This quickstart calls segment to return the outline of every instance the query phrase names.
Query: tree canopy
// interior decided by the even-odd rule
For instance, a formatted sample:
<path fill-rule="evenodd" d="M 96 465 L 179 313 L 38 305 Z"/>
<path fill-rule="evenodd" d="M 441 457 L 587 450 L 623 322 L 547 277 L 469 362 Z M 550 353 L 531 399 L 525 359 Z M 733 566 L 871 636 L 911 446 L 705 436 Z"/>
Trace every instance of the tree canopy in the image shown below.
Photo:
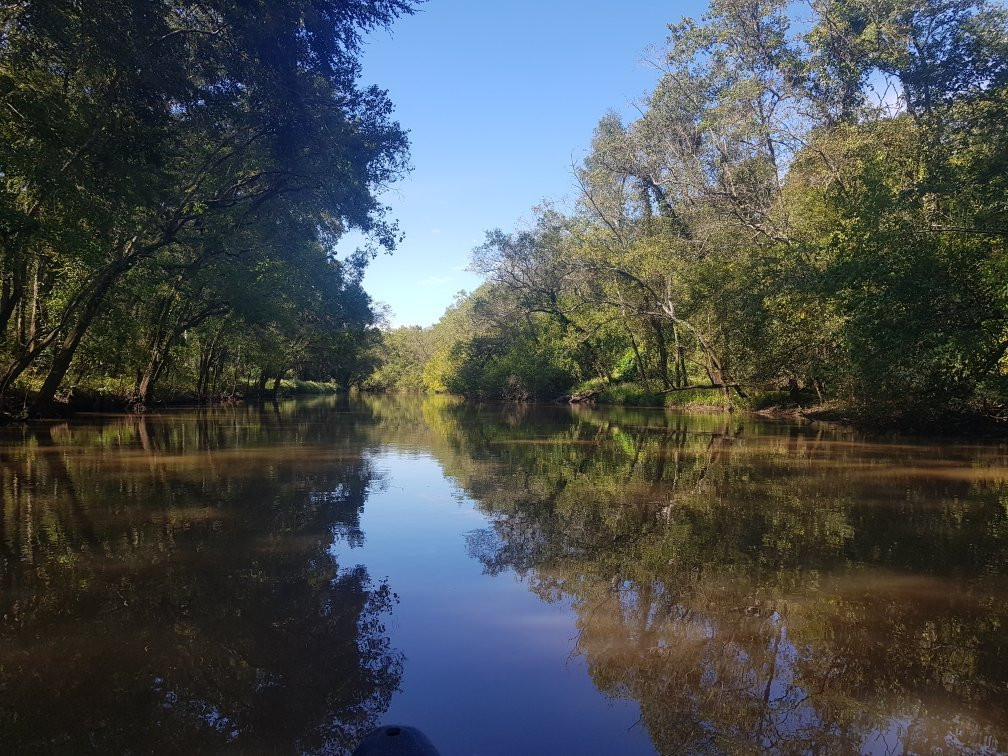
<path fill-rule="evenodd" d="M 428 387 L 482 396 L 551 399 L 566 392 L 596 389 L 610 399 L 640 401 L 686 400 L 751 407 L 771 395 L 901 423 L 980 415 L 1008 419 L 1008 293 L 1006 196 L 1008 51 L 1008 13 L 981 0 L 897 0 L 880 5 L 856 0 L 815 0 L 806 7 L 764 0 L 714 0 L 703 18 L 673 23 L 660 61 L 662 76 L 631 121 L 609 112 L 598 122 L 590 150 L 574 173 L 580 197 L 572 212 L 541 205 L 526 228 L 491 232 L 474 254 L 474 266 L 488 281 L 433 329 L 453 343 L 427 360 L 446 364 Z"/>
<path fill-rule="evenodd" d="M 277 376 L 311 362 L 314 371 L 327 373 L 324 343 L 335 333 L 372 328 L 376 316 L 360 284 L 362 270 L 377 248 L 393 249 L 400 235 L 377 194 L 407 170 L 407 140 L 382 89 L 360 85 L 358 55 L 363 33 L 414 9 L 408 0 L 295 0 L 261 3 L 105 0 L 79 3 L 22 2 L 5 7 L 0 18 L 0 389 L 7 398 L 29 388 L 41 409 L 89 375 L 121 379 L 139 404 L 149 401 L 157 381 L 168 372 L 196 393 L 219 392 L 217 374 Z M 352 256 L 336 258 L 334 242 L 350 229 L 361 231 L 371 242 Z"/>

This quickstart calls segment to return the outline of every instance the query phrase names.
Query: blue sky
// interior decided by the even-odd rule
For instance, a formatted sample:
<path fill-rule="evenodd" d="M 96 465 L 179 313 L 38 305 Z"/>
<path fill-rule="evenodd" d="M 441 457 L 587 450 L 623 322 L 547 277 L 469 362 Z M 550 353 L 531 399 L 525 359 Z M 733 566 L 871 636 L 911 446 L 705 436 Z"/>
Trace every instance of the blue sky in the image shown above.
<path fill-rule="evenodd" d="M 384 197 L 407 237 L 392 256 L 382 256 L 372 262 L 363 283 L 373 298 L 391 306 L 393 325 L 428 325 L 436 321 L 460 289 L 473 290 L 481 280 L 465 270 L 472 248 L 482 242 L 486 229 L 514 229 L 544 197 L 561 203 L 573 199 L 571 161 L 584 157 L 595 124 L 610 108 L 630 116 L 634 102 L 654 86 L 658 72 L 642 62 L 651 47 L 664 43 L 667 24 L 687 15 L 700 16 L 704 5 L 630 0 L 623 2 L 575 2 L 571 0 L 510 0 L 501 3 L 476 0 L 428 0 L 415 16 L 399 19 L 391 30 L 370 36 L 363 58 L 363 83 L 385 87 L 396 106 L 396 118 L 410 132 L 413 172 Z"/>

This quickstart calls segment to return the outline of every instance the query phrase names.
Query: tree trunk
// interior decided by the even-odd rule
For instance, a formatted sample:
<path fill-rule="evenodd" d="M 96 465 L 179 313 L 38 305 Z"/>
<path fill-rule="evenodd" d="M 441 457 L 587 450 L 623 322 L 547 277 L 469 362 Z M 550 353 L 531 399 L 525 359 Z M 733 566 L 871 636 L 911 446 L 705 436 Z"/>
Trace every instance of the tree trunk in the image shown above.
<path fill-rule="evenodd" d="M 634 354 L 640 377 L 645 389 L 650 390 L 650 386 L 643 362 L 635 339 L 628 329 L 628 333 Z"/>
<path fill-rule="evenodd" d="M 202 401 L 206 401 L 209 397 L 211 385 L 211 372 L 214 360 L 217 356 L 217 343 L 227 327 L 226 319 L 219 327 L 209 343 L 200 352 L 200 359 L 198 365 L 197 388 L 196 386 L 197 397 Z"/>
<path fill-rule="evenodd" d="M 22 302 L 24 291 L 25 268 L 24 263 L 15 256 L 10 275 L 4 282 L 0 296 L 0 344 L 6 344 L 8 333 L 8 326 L 16 310 Z"/>
<path fill-rule="evenodd" d="M 168 360 L 168 350 L 157 348 L 152 354 L 137 386 L 135 393 L 135 401 L 138 406 L 146 406 L 150 401 L 153 395 L 153 389 L 157 380 L 163 372 Z"/>
<path fill-rule="evenodd" d="M 201 401 L 206 401 L 209 382 L 209 372 L 213 357 L 214 351 L 214 341 L 210 341 L 212 342 L 201 350 L 198 365 L 196 392 L 197 398 Z"/>
<path fill-rule="evenodd" d="M 95 313 L 90 314 L 87 318 L 83 312 L 81 317 L 64 339 L 59 350 L 55 355 L 48 374 L 36 398 L 34 407 L 36 412 L 44 412 L 52 408 L 56 394 L 71 364 L 77 348 L 92 320 Z"/>
<path fill-rule="evenodd" d="M 64 338 L 54 358 L 48 374 L 36 398 L 34 410 L 44 412 L 51 409 L 56 394 L 71 364 L 79 344 L 98 313 L 107 292 L 125 268 L 121 263 L 109 267 L 98 279 L 89 298 L 69 331 Z"/>
<path fill-rule="evenodd" d="M 32 296 L 30 308 L 29 321 L 27 336 L 27 342 L 33 342 L 36 336 L 38 319 L 39 283 L 39 266 L 37 262 L 34 268 L 33 277 Z"/>
<path fill-rule="evenodd" d="M 673 384 L 669 377 L 669 372 L 668 368 L 669 356 L 664 331 L 656 318 L 652 317 L 649 320 L 656 342 L 656 347 L 658 351 L 658 369 L 659 375 L 665 387 L 669 387 Z"/>
<path fill-rule="evenodd" d="M 215 397 L 219 397 L 220 395 L 218 388 L 219 387 L 220 377 L 223 370 L 224 360 L 222 356 L 219 353 L 211 372 L 211 380 L 209 396 L 210 396 L 211 400 Z"/>

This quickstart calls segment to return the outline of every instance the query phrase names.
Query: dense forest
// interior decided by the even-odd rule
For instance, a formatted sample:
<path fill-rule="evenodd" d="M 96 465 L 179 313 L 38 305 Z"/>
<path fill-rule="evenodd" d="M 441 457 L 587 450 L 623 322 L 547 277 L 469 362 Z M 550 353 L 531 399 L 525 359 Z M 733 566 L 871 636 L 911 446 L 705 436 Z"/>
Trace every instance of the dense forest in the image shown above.
<path fill-rule="evenodd" d="M 518 400 L 578 395 L 614 402 L 760 407 L 784 403 L 902 424 L 960 418 L 1008 419 L 1008 193 L 1008 12 L 981 0 L 811 0 L 803 4 L 749 0 L 714 0 L 703 19 L 675 22 L 655 62 L 661 75 L 632 120 L 609 112 L 597 125 L 589 154 L 573 170 L 578 199 L 563 207 L 544 201 L 522 229 L 489 232 L 471 261 L 486 283 L 458 300 L 434 327 L 382 330 L 380 311 L 360 284 L 369 259 L 401 240 L 380 193 L 408 170 L 407 143 L 385 91 L 359 83 L 362 35 L 416 9 L 413 0 L 285 0 L 251 3 L 130 0 L 59 3 L 24 1 L 0 9 L 0 394 L 8 414 L 49 413 L 62 404 L 109 396 L 139 409 L 165 397 L 204 400 L 275 393 L 284 378 L 382 390 L 409 389 Z M 352 254 L 336 255 L 336 242 L 352 229 L 368 240 Z"/>
<path fill-rule="evenodd" d="M 598 123 L 589 153 L 574 168 L 578 199 L 569 209 L 544 202 L 523 229 L 491 232 L 473 255 L 473 268 L 487 276 L 484 286 L 459 298 L 435 326 L 385 332 L 370 387 L 446 391 L 487 398 L 552 399 L 571 392 L 626 403 L 698 403 L 756 407 L 783 402 L 902 424 L 978 416 L 1008 418 L 1008 257 L 1004 251 L 1008 228 L 1008 15 L 1003 7 L 978 0 L 810 0 L 806 5 L 758 0 L 714 0 L 704 18 L 673 23 L 659 61 L 661 77 L 630 122 L 611 112 Z"/>
<path fill-rule="evenodd" d="M 160 393 L 204 400 L 275 389 L 282 376 L 333 381 L 348 387 L 368 374 L 368 348 L 377 338 L 375 307 L 361 285 L 362 272 L 373 253 L 396 246 L 400 233 L 377 196 L 407 170 L 407 141 L 384 90 L 360 85 L 358 56 L 363 34 L 414 10 L 413 0 L 274 0 L 248 3 L 223 0 L 90 0 L 58 3 L 28 0 L 0 6 L 0 392 L 9 412 L 50 412 L 62 402 L 112 395 L 141 408 Z M 354 254 L 336 256 L 335 241 L 352 228 L 369 240 Z"/>

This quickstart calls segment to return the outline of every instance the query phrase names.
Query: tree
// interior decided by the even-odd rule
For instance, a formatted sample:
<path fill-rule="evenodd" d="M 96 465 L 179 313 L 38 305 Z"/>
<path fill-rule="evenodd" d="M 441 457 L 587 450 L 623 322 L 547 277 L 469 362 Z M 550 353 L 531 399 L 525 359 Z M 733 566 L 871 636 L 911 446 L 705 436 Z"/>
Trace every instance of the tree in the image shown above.
<path fill-rule="evenodd" d="M 360 34 L 413 9 L 403 0 L 377 0 L 347 6 L 327 0 L 293 1 L 251 9 L 227 3 L 124 2 L 71 6 L 24 2 L 5 14 L 0 76 L 8 96 L 2 125 L 4 287 L 0 299 L 0 325 L 6 328 L 7 359 L 0 382 L 3 392 L 29 367 L 38 366 L 46 372 L 37 399 L 40 408 L 52 401 L 82 341 L 112 292 L 129 272 L 165 251 L 211 247 L 259 220 L 286 197 L 298 197 L 285 211 L 298 214 L 301 232 L 328 244 L 351 226 L 371 235 L 380 246 L 393 247 L 397 233 L 375 193 L 405 170 L 405 135 L 389 118 L 391 106 L 382 91 L 357 87 Z"/>
<path fill-rule="evenodd" d="M 574 171 L 580 198 L 572 214 L 544 205 L 528 227 L 511 233 L 494 231 L 474 253 L 475 267 L 488 275 L 489 285 L 450 317 L 467 317 L 473 366 L 505 362 L 504 336 L 572 355 L 571 382 L 637 383 L 648 401 L 709 389 L 742 395 L 787 389 L 792 402 L 818 401 L 882 423 L 912 424 L 980 414 L 1004 419 L 1008 386 L 1004 243 L 1008 235 L 1004 198 L 1008 145 L 1003 127 L 1008 79 L 1008 12 L 976 0 L 900 0 L 879 5 L 852 0 L 813 0 L 809 22 L 795 25 L 793 8 L 774 0 L 715 0 L 703 18 L 672 24 L 657 86 L 642 102 L 639 117 L 626 122 L 611 112 L 599 120 L 589 153 Z M 481 367 L 456 386 L 485 375 Z"/>

